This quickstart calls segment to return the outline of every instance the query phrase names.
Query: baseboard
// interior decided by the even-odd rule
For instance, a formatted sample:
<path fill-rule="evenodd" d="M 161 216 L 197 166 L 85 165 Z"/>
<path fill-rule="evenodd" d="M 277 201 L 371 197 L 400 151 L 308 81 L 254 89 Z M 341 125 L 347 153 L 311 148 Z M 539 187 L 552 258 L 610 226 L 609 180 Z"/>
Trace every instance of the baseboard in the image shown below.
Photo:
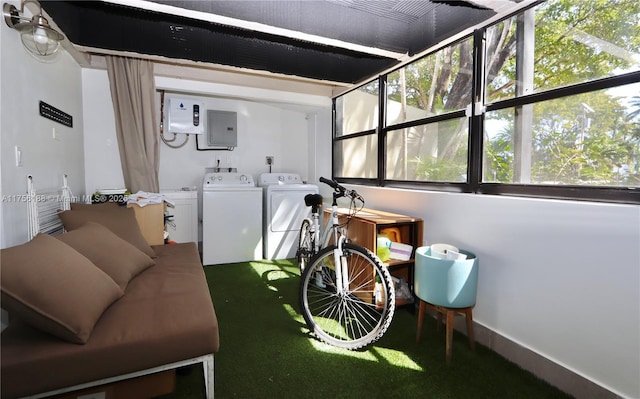
<path fill-rule="evenodd" d="M 503 336 L 474 321 L 474 335 L 477 342 L 487 347 L 514 363 L 564 392 L 581 399 L 623 399 L 620 396 L 582 376 Z M 462 317 L 456 317 L 454 326 L 455 330 L 466 335 L 466 326 Z"/>

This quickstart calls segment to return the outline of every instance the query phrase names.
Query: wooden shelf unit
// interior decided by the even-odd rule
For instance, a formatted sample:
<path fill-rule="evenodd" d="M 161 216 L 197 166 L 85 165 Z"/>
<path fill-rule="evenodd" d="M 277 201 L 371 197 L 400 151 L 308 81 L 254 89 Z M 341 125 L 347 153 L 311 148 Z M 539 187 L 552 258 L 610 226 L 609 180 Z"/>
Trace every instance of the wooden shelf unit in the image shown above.
<path fill-rule="evenodd" d="M 377 245 L 377 237 L 381 230 L 387 228 L 396 228 L 400 231 L 401 243 L 410 245 L 414 248 L 411 258 L 407 261 L 391 259 L 384 263 L 387 265 L 392 275 L 398 278 L 404 278 L 413 292 L 414 265 L 415 263 L 415 250 L 422 245 L 423 239 L 423 220 L 419 218 L 392 213 L 373 209 L 363 208 L 351 218 L 347 227 L 347 235 L 352 242 L 362 246 L 370 250 L 375 254 Z M 340 224 L 345 223 L 349 210 L 340 207 L 338 211 Z M 325 208 L 325 217 L 329 217 L 331 211 Z"/>

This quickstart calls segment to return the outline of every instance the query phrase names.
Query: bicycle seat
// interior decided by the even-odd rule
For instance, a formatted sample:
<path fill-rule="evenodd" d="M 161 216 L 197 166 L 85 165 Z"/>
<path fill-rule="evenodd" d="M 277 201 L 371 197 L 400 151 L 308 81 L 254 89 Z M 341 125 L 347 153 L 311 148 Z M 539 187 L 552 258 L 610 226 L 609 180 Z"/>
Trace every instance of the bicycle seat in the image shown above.
<path fill-rule="evenodd" d="M 304 198 L 306 206 L 315 207 L 321 206 L 323 202 L 323 198 L 321 194 L 306 194 Z"/>

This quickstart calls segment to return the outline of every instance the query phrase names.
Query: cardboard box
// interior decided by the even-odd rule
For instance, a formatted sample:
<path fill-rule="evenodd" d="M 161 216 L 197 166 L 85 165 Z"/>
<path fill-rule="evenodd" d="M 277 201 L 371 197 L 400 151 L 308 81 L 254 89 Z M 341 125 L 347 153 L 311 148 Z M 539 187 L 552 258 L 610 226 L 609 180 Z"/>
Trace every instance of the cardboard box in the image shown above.
<path fill-rule="evenodd" d="M 126 206 L 134 209 L 137 221 L 143 236 L 149 245 L 160 245 L 164 244 L 164 219 L 165 203 L 149 204 L 142 207 L 134 203 L 130 203 Z"/>
<path fill-rule="evenodd" d="M 173 392 L 175 388 L 175 370 L 168 370 L 166 371 L 107 384 L 63 394 L 53 396 L 49 399 L 150 399 L 159 396 L 168 394 Z"/>

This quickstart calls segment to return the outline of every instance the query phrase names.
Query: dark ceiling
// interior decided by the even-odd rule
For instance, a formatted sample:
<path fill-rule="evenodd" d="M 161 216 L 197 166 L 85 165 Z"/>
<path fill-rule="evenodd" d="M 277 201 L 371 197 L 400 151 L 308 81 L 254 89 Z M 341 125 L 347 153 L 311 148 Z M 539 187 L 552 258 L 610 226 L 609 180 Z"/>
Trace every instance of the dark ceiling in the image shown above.
<path fill-rule="evenodd" d="M 41 6 L 73 44 L 82 48 L 132 52 L 147 55 L 189 60 L 348 84 L 360 82 L 400 63 L 404 58 L 421 52 L 452 36 L 493 16 L 495 11 L 477 6 L 477 2 L 428 0 L 408 1 L 326 0 L 286 1 L 168 1 L 138 2 L 133 4 L 149 3 L 161 6 L 169 6 L 252 22 L 282 29 L 270 32 L 267 28 L 260 31 L 170 13 L 99 1 L 44 1 Z M 287 30 L 340 41 L 336 44 L 286 35 Z M 350 43 L 358 46 L 344 46 L 340 43 Z"/>

